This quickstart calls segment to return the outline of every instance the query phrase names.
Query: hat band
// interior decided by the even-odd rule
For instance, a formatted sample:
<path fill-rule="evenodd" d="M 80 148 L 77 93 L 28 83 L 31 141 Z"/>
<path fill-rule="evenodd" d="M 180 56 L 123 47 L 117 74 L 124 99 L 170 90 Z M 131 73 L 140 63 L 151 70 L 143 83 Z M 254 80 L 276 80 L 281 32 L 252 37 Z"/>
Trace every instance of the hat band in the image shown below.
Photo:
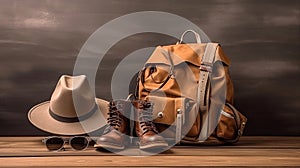
<path fill-rule="evenodd" d="M 71 123 L 75 122 L 79 122 L 87 119 L 91 117 L 97 110 L 98 108 L 96 103 L 95 105 L 91 111 L 84 115 L 79 117 L 63 117 L 56 114 L 49 108 L 49 113 L 51 117 L 59 121 L 64 122 Z"/>

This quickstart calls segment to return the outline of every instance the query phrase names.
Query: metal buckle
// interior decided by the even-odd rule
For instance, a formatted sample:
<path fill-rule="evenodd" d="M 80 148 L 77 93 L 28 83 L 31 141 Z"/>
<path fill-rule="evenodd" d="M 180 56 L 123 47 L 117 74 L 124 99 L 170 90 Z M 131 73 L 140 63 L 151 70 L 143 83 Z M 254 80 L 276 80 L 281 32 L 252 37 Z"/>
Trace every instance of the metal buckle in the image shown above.
<path fill-rule="evenodd" d="M 201 63 L 200 67 L 198 68 L 203 71 L 212 72 L 212 64 L 208 63 Z"/>

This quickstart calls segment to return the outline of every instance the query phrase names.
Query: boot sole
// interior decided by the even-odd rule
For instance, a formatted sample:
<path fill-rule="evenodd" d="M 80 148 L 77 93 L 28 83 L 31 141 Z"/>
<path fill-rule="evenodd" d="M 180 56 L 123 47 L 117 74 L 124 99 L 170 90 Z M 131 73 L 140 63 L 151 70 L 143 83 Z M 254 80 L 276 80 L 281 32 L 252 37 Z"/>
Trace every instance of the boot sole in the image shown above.
<path fill-rule="evenodd" d="M 140 144 L 139 148 L 142 149 L 156 149 L 168 147 L 168 144 L 167 144 L 163 142 L 159 143 L 155 143 L 143 145 Z"/>
<path fill-rule="evenodd" d="M 126 147 L 124 146 L 118 146 L 114 144 L 106 143 L 104 144 L 95 144 L 94 147 L 97 148 L 99 148 L 112 149 L 117 150 L 122 150 Z"/>

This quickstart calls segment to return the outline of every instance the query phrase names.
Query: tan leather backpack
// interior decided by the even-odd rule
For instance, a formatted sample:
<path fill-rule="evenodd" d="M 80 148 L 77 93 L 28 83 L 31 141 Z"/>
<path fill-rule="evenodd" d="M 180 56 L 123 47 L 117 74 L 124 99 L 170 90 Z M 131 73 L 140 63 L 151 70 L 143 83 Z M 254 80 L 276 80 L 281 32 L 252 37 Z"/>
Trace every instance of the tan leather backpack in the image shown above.
<path fill-rule="evenodd" d="M 140 71 L 138 85 L 136 92 L 139 99 L 146 99 L 154 102 L 153 113 L 153 119 L 159 131 L 166 139 L 170 138 L 182 143 L 232 143 L 237 142 L 242 134 L 247 120 L 246 117 L 236 110 L 233 106 L 233 85 L 229 75 L 228 67 L 230 63 L 229 59 L 223 52 L 220 45 L 216 43 L 202 43 L 199 34 L 192 30 L 187 30 L 181 37 L 180 42 L 174 45 L 164 46 L 158 46 L 145 64 L 143 69 Z M 186 44 L 182 44 L 182 39 L 187 32 L 194 32 L 198 43 Z"/>

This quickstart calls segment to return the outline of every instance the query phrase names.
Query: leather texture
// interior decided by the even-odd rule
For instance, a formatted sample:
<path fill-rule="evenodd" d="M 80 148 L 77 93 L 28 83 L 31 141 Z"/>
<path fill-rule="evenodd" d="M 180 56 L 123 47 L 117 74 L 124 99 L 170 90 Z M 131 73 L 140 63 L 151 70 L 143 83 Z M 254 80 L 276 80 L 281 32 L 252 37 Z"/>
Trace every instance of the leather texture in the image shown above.
<path fill-rule="evenodd" d="M 153 122 L 153 115 L 152 113 L 153 109 L 153 105 L 150 101 L 137 100 L 133 101 L 133 102 L 135 114 L 135 131 L 136 135 L 139 139 L 139 144 L 141 149 L 151 149 L 156 148 L 167 147 L 168 145 L 167 143 L 162 136 L 160 136 L 155 124 Z"/>
<path fill-rule="evenodd" d="M 192 142 L 204 141 L 206 138 L 201 140 L 206 135 L 213 136 L 207 139 L 216 139 L 222 142 L 237 142 L 245 125 L 247 118 L 239 112 L 232 106 L 234 94 L 233 84 L 229 74 L 229 69 L 230 61 L 223 51 L 220 45 L 215 43 L 195 43 L 191 44 L 180 44 L 165 46 L 158 46 L 148 60 L 139 75 L 139 82 L 137 92 L 139 99 L 144 100 L 151 100 L 154 104 L 153 118 L 158 130 L 166 137 L 170 138 L 175 137 L 175 128 L 172 130 L 172 126 L 176 127 L 176 110 L 181 107 L 183 110 L 183 126 L 182 133 L 184 136 L 183 141 Z M 211 61 L 211 65 L 204 65 L 206 60 L 203 60 L 208 44 L 212 44 L 216 47 L 213 51 L 214 57 Z M 200 94 L 199 82 L 207 82 L 207 85 L 201 85 L 202 89 L 206 93 Z M 188 100 L 184 107 L 178 99 L 183 99 Z M 216 110 L 220 106 L 223 112 L 223 114 Z M 217 127 L 210 121 L 214 119 Z M 202 138 L 201 133 L 205 134 Z M 202 132 L 207 131 L 207 133 Z"/>
<path fill-rule="evenodd" d="M 128 116 L 131 111 L 131 105 L 130 101 L 122 100 L 117 100 L 109 103 L 109 110 L 107 118 L 107 125 L 103 133 L 103 135 L 98 138 L 96 144 L 93 146 L 97 148 L 104 147 L 102 148 L 120 149 L 124 149 L 124 148 L 129 141 L 128 136 L 129 138 L 130 130 L 130 122 L 128 118 L 125 116 Z"/>

